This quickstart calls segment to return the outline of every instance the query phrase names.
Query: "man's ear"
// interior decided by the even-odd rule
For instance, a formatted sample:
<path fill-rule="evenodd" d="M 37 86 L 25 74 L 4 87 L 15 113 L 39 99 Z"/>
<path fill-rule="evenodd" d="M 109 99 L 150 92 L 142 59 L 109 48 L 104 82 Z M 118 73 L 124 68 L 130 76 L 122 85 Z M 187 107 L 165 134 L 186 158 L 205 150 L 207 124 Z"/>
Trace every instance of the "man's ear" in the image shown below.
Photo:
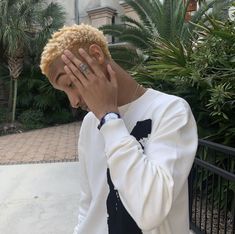
<path fill-rule="evenodd" d="M 92 44 L 89 48 L 89 52 L 90 56 L 94 57 L 101 66 L 105 61 L 105 56 L 101 48 L 96 44 Z"/>

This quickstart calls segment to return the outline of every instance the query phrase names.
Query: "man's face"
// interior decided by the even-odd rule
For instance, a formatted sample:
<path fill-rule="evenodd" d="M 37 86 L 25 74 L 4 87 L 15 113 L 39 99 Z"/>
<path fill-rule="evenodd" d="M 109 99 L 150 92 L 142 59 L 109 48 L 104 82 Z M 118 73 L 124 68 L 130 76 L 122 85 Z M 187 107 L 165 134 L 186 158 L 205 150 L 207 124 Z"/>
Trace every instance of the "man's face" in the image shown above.
<path fill-rule="evenodd" d="M 64 69 L 65 64 L 64 63 L 60 57 L 59 57 L 53 61 L 49 68 L 49 77 L 48 77 L 50 82 L 54 88 L 62 91 L 65 92 L 69 100 L 72 107 L 76 108 L 80 107 L 85 110 L 88 110 L 86 103 L 85 103 L 80 94 L 79 91 L 67 75 Z"/>

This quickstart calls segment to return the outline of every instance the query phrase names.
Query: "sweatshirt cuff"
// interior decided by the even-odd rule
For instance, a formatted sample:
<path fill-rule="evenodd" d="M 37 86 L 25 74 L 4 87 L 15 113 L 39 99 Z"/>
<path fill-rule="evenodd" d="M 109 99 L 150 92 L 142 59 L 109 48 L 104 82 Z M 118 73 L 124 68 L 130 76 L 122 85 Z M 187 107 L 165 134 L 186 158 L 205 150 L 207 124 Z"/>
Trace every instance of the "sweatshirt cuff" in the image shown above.
<path fill-rule="evenodd" d="M 116 143 L 120 143 L 120 142 L 123 138 L 131 136 L 127 129 L 123 120 L 121 119 L 115 119 L 104 124 L 100 130 L 104 138 L 105 144 L 105 151 L 108 151 L 108 148 L 112 148 L 115 144 Z"/>

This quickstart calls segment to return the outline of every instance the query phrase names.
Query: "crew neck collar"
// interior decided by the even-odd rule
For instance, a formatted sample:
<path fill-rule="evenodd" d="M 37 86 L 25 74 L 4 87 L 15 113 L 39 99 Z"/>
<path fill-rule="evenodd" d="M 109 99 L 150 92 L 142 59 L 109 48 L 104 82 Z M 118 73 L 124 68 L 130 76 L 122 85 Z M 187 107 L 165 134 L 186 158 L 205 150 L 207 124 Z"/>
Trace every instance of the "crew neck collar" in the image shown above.
<path fill-rule="evenodd" d="M 127 112 L 137 105 L 138 104 L 142 102 L 148 95 L 151 89 L 149 88 L 147 88 L 145 92 L 139 97 L 131 102 L 124 105 L 118 107 L 119 113 L 120 111 L 121 116 L 126 114 L 126 112 Z"/>

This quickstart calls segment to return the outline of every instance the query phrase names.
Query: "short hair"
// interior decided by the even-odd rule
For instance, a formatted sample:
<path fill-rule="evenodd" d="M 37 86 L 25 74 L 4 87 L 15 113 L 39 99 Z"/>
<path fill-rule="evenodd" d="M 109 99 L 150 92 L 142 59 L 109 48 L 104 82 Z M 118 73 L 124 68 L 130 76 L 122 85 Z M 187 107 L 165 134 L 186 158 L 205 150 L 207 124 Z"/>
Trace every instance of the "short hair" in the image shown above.
<path fill-rule="evenodd" d="M 78 25 L 75 24 L 71 26 L 65 26 L 60 29 L 52 35 L 52 37 L 48 42 L 44 48 L 41 57 L 40 67 L 43 74 L 47 76 L 49 75 L 49 67 L 53 61 L 57 58 L 62 55 L 63 51 L 67 49 L 72 50 L 77 50 L 82 47 L 86 49 L 92 44 L 96 44 L 100 46 L 104 54 L 107 58 L 111 58 L 111 56 L 108 48 L 108 44 L 103 32 L 89 25 L 82 24 Z"/>

